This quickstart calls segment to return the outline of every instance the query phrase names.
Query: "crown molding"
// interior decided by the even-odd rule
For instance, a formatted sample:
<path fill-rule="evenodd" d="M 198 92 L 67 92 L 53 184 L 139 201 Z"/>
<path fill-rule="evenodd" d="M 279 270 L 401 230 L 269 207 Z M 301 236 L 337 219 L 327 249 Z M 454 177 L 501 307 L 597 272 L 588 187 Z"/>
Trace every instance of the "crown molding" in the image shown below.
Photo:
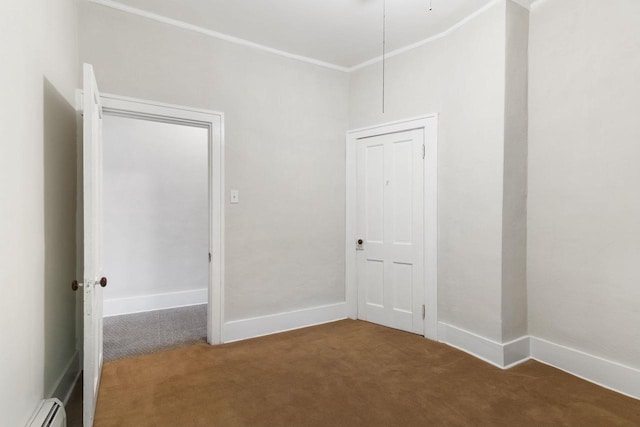
<path fill-rule="evenodd" d="M 430 37 L 395 50 L 389 52 L 385 54 L 385 59 L 387 59 L 417 48 L 447 36 L 493 7 L 494 6 L 504 0 L 493 0 L 487 4 L 456 23 L 442 32 Z M 363 62 L 348 69 L 349 73 L 368 66 L 382 61 L 383 57 L 381 55 L 364 62 Z"/>
<path fill-rule="evenodd" d="M 85 0 L 91 3 L 107 7 L 180 28 L 239 45 L 260 50 L 280 56 L 338 71 L 349 73 L 382 61 L 382 56 L 378 56 L 351 67 L 347 67 L 292 53 L 267 46 L 223 33 L 207 29 L 202 27 L 126 5 L 114 0 Z M 487 4 L 440 33 L 430 37 L 389 52 L 385 55 L 387 59 L 398 55 L 445 37 L 494 6 L 504 0 L 493 0 Z M 510 1 L 529 9 L 534 5 L 546 0 L 505 0 Z"/>
<path fill-rule="evenodd" d="M 140 9 L 125 5 L 113 0 L 86 0 L 92 3 L 118 10 L 183 29 L 199 33 L 221 40 L 267 52 L 283 57 L 300 61 L 330 69 L 343 72 L 348 72 L 348 67 L 338 65 L 308 57 L 291 53 L 260 44 L 219 32 L 214 31 L 182 21 L 170 18 Z"/>

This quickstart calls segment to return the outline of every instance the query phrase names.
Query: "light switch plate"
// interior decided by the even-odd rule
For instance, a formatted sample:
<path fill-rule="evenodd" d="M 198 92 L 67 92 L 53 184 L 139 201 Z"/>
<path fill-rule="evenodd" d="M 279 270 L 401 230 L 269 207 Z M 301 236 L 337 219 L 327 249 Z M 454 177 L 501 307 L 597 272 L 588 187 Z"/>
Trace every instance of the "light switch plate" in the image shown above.
<path fill-rule="evenodd" d="M 234 204 L 240 203 L 239 202 L 239 191 L 237 190 L 231 190 L 230 195 L 231 193 L 230 202 Z"/>

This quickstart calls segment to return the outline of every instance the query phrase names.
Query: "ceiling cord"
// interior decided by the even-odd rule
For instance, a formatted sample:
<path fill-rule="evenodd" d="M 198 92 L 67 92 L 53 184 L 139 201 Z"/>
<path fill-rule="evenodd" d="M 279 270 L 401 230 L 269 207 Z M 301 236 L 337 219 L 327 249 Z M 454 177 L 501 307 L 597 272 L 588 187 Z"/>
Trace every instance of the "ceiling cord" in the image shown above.
<path fill-rule="evenodd" d="M 383 0 L 383 15 L 382 38 L 382 113 L 385 114 L 385 82 L 386 60 L 386 0 Z"/>

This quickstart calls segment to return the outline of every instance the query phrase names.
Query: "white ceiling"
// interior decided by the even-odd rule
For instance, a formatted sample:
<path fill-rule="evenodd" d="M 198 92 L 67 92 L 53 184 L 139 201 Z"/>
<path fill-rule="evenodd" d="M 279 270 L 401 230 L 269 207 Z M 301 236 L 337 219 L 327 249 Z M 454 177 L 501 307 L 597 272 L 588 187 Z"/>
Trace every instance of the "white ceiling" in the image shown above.
<path fill-rule="evenodd" d="M 121 4 L 145 11 L 283 51 L 348 68 L 379 56 L 382 48 L 382 0 L 115 0 Z M 386 0 L 387 12 L 387 52 L 392 51 L 420 41 L 441 33 L 494 0 L 432 0 L 433 10 L 429 12 L 429 0 Z"/>

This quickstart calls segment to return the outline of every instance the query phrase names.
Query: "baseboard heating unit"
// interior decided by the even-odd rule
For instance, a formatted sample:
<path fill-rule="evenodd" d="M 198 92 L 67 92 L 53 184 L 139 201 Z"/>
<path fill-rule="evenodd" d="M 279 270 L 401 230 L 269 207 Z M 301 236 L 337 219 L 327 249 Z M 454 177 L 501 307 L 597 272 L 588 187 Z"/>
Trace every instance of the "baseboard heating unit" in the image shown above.
<path fill-rule="evenodd" d="M 66 413 L 63 404 L 56 398 L 43 400 L 39 405 L 34 415 L 27 425 L 27 427 L 66 427 Z"/>

